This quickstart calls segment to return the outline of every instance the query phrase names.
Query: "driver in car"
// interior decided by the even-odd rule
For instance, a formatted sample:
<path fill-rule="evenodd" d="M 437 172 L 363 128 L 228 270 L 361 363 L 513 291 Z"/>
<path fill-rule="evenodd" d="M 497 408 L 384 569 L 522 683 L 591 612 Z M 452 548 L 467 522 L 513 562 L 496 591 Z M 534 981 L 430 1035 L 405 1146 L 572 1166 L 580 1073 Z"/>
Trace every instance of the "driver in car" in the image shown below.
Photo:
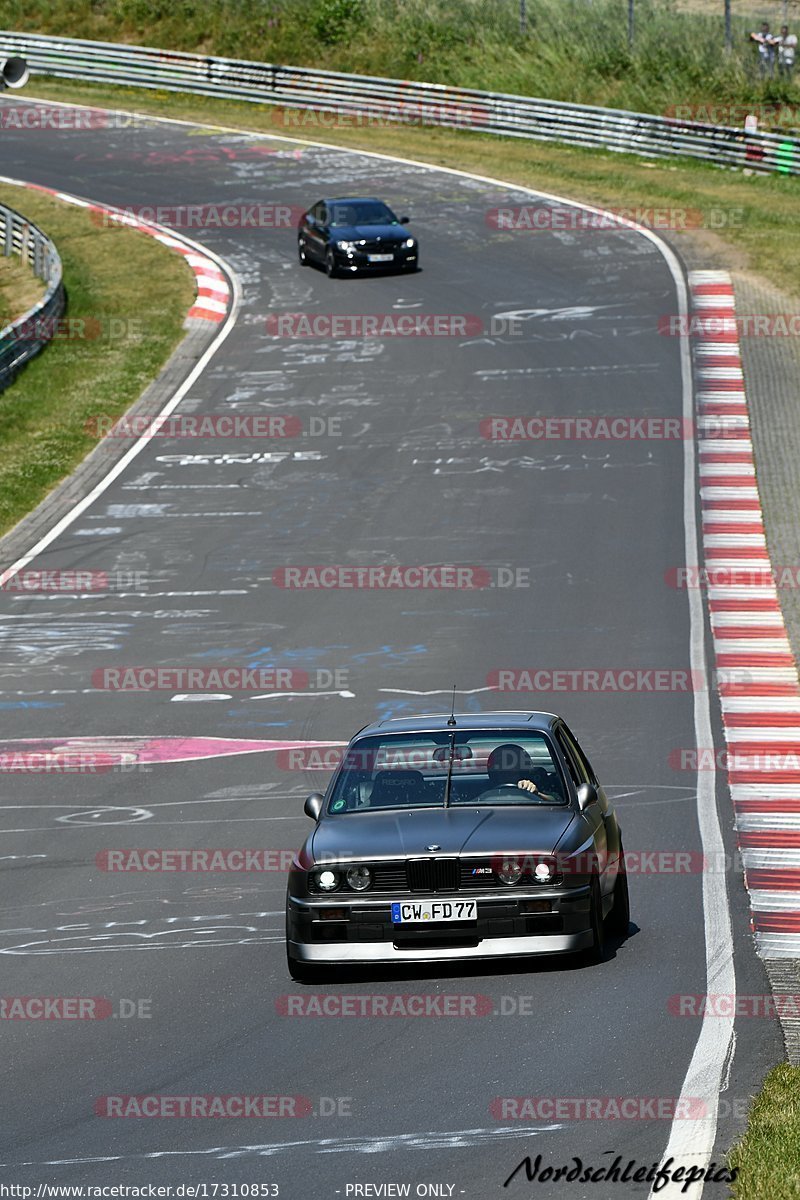
<path fill-rule="evenodd" d="M 533 777 L 539 777 L 540 782 L 545 782 L 548 774 L 543 768 L 534 766 L 528 753 L 523 747 L 512 743 L 506 743 L 494 748 L 487 759 L 487 770 L 490 784 L 489 791 L 505 785 L 514 786 L 524 791 L 536 794 L 547 802 L 555 803 L 556 799 L 553 795 L 542 791 Z"/>

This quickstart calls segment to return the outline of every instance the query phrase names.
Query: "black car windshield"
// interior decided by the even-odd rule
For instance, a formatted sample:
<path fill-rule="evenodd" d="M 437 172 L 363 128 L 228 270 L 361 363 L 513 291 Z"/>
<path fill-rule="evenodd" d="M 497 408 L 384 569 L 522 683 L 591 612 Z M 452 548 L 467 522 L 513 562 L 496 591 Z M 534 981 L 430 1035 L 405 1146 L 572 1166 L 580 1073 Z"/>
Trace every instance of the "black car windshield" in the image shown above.
<path fill-rule="evenodd" d="M 327 806 L 328 814 L 346 814 L 352 812 L 444 806 L 451 751 L 451 733 L 440 731 L 428 734 L 397 734 L 362 738 L 348 750 Z M 486 731 L 456 731 L 449 799 L 450 806 L 481 805 L 493 806 L 567 805 L 565 782 L 544 733 L 515 729 Z"/>
<path fill-rule="evenodd" d="M 400 225 L 399 220 L 389 207 L 381 201 L 373 200 L 356 200 L 358 201 L 332 202 L 330 206 L 330 217 L 329 221 L 331 226 L 390 225 Z"/>

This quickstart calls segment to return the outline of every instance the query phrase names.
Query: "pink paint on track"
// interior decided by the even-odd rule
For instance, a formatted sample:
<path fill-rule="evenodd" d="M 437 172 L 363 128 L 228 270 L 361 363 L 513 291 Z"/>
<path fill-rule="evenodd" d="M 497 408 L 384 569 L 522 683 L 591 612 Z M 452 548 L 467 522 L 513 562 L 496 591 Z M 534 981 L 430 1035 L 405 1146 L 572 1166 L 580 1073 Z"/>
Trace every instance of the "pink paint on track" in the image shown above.
<path fill-rule="evenodd" d="M 341 741 L 232 739 L 212 737 L 138 737 L 134 735 L 114 735 L 5 740 L 0 741 L 0 756 L 40 754 L 53 756 L 92 757 L 104 762 L 155 764 L 188 761 L 250 753 L 260 753 L 299 748 L 332 747 L 347 745 Z"/>

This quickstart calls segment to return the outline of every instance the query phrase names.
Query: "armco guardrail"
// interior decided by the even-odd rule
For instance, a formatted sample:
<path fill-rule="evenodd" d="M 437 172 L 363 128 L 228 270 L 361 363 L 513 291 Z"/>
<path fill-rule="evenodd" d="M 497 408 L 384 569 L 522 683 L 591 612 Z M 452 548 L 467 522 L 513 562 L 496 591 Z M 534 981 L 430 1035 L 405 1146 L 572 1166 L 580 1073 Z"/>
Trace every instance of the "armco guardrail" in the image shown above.
<path fill-rule="evenodd" d="M 52 337 L 58 320 L 64 312 L 65 302 L 61 261 L 55 245 L 44 233 L 15 210 L 0 205 L 0 250 L 6 257 L 17 253 L 47 285 L 43 298 L 19 319 L 0 331 L 0 392 L 10 383 L 21 366 L 40 351 Z"/>
<path fill-rule="evenodd" d="M 0 54 L 23 56 L 33 73 L 161 90 L 186 92 L 352 116 L 365 122 L 393 121 L 463 128 L 500 135 L 554 141 L 655 157 L 688 156 L 725 167 L 746 167 L 758 172 L 800 174 L 800 141 L 778 133 L 746 133 L 743 128 L 696 123 L 650 115 L 440 85 L 344 74 L 264 63 L 226 59 L 119 44 L 0 32 Z"/>

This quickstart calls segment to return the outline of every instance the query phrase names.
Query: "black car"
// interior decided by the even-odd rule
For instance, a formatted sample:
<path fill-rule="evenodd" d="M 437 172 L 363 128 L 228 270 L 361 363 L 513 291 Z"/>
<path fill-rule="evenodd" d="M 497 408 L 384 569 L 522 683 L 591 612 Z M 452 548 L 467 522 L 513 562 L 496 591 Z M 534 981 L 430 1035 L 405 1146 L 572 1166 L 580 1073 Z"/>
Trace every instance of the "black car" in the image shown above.
<path fill-rule="evenodd" d="M 304 810 L 316 826 L 294 859 L 287 887 L 287 952 L 290 974 L 300 981 L 324 965 L 480 959 L 585 951 L 594 961 L 603 958 L 606 933 L 624 937 L 629 923 L 628 891 L 618 819 L 577 740 L 560 717 L 548 713 L 507 711 L 472 715 L 408 717 L 377 722 L 361 730 L 349 744 L 326 792 L 309 795 Z"/>
<path fill-rule="evenodd" d="M 377 198 L 326 198 L 317 202 L 301 218 L 298 229 L 298 255 L 301 266 L 314 262 L 324 265 L 330 278 L 340 273 L 391 269 L 416 270 L 418 266 L 418 243 L 404 227 L 409 221 L 408 217 L 398 218 L 384 202 Z"/>

